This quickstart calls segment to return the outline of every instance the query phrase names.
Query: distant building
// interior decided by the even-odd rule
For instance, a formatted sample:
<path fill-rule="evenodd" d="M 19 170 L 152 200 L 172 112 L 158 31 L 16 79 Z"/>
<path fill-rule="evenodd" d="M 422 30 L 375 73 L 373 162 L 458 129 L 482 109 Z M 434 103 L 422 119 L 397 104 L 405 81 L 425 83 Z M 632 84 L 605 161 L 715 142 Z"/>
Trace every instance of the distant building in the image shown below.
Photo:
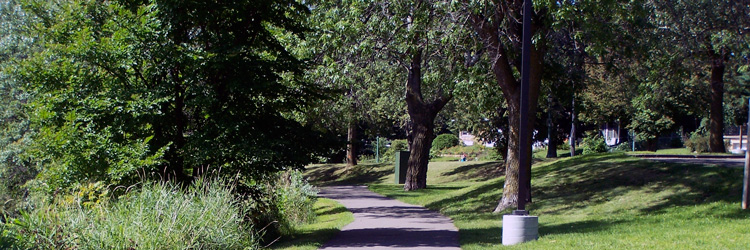
<path fill-rule="evenodd" d="M 476 141 L 476 137 L 469 132 L 467 131 L 461 131 L 459 134 L 459 138 L 461 142 L 462 142 L 464 146 L 472 146 L 474 145 Z"/>
<path fill-rule="evenodd" d="M 618 123 L 610 124 L 611 123 L 606 123 L 600 127 L 601 131 L 607 145 L 610 146 L 614 146 L 620 143 L 621 129 Z"/>
<path fill-rule="evenodd" d="M 724 133 L 724 140 L 729 143 L 729 146 L 725 149 L 729 152 L 736 154 L 740 154 L 744 153 L 747 149 L 747 131 L 740 126 L 726 126 Z M 739 130 L 742 129 L 742 131 Z"/>
<path fill-rule="evenodd" d="M 487 142 L 480 140 L 477 139 L 474 135 L 467 131 L 461 131 L 459 134 L 459 139 L 464 146 L 472 146 L 476 144 L 481 144 L 486 147 L 493 147 L 495 146 L 495 142 Z"/>

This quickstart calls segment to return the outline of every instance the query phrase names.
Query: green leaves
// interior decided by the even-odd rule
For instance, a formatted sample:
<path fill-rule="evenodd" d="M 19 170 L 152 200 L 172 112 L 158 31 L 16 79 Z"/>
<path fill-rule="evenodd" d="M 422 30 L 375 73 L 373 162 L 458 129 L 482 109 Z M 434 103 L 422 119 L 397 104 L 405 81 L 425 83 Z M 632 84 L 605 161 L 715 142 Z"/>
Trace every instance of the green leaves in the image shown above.
<path fill-rule="evenodd" d="M 292 120 L 293 114 L 323 97 L 321 89 L 304 81 L 301 75 L 306 65 L 301 53 L 291 52 L 291 45 L 302 40 L 301 33 L 307 29 L 300 24 L 307 12 L 307 7 L 294 1 L 192 2 L 157 1 L 149 4 L 90 1 L 49 3 L 40 1 L 28 4 L 28 11 L 36 15 L 37 21 L 27 35 L 40 34 L 39 44 L 46 49 L 34 54 L 22 63 L 18 75 L 35 98 L 28 105 L 31 110 L 33 128 L 39 132 L 28 156 L 43 168 L 39 180 L 51 190 L 68 187 L 79 181 L 102 181 L 115 184 L 129 184 L 149 172 L 186 182 L 190 176 L 221 169 L 232 175 L 239 173 L 249 178 L 259 178 L 270 172 L 290 168 L 302 168 L 325 148 L 308 148 L 309 142 L 324 142 L 317 132 Z"/>

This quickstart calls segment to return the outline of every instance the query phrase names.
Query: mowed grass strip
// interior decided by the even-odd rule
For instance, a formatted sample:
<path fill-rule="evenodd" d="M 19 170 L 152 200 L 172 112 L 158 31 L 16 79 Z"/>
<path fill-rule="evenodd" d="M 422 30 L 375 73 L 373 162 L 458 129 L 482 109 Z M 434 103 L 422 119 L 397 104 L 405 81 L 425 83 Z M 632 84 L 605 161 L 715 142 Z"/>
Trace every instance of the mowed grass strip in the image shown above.
<path fill-rule="evenodd" d="M 347 210 L 344 206 L 333 200 L 319 197 L 314 205 L 316 216 L 316 220 L 311 223 L 299 226 L 293 235 L 283 236 L 282 240 L 271 246 L 270 249 L 297 250 L 313 250 L 319 248 L 338 233 L 341 228 L 354 221 L 352 213 Z"/>
<path fill-rule="evenodd" d="M 540 217 L 540 240 L 510 247 L 516 249 L 746 249 L 750 244 L 750 212 L 740 209 L 742 169 L 686 164 L 674 164 L 642 160 L 619 153 L 582 156 L 538 163 L 533 167 L 532 188 L 534 202 L 528 206 L 532 214 Z M 452 218 L 459 229 L 462 249 L 497 249 L 501 247 L 502 215 L 491 213 L 501 196 L 504 177 L 487 179 L 477 178 L 477 173 L 498 173 L 499 163 L 484 163 L 430 166 L 427 189 L 411 192 L 404 192 L 401 185 L 387 184 L 373 184 L 369 187 L 374 191 L 409 203 L 422 205 Z M 466 176 L 470 181 L 458 180 Z"/>

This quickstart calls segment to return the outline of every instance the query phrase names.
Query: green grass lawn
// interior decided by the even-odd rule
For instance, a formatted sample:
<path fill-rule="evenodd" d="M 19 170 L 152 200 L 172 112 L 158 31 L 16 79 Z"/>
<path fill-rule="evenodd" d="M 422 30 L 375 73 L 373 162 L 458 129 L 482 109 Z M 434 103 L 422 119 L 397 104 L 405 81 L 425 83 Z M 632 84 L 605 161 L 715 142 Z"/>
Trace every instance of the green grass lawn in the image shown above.
<path fill-rule="evenodd" d="M 628 152 L 627 154 L 633 155 L 648 154 L 654 154 L 675 155 L 698 155 L 698 154 L 691 152 L 686 148 L 672 148 L 670 149 L 660 149 L 655 152 L 649 151 L 638 151 Z M 699 155 L 732 155 L 732 153 L 702 153 Z"/>
<path fill-rule="evenodd" d="M 540 218 L 540 240 L 511 247 L 521 249 L 745 249 L 750 245 L 750 212 L 740 209 L 742 170 L 707 166 L 644 161 L 621 153 L 612 153 L 539 161 L 533 166 L 533 202 L 527 208 Z M 501 249 L 502 215 L 491 213 L 501 196 L 504 179 L 498 162 L 437 162 L 429 164 L 428 189 L 405 193 L 400 185 L 392 184 L 392 166 L 369 166 L 363 178 L 352 171 L 347 177 L 326 184 L 339 184 L 351 180 L 372 180 L 369 187 L 374 191 L 409 203 L 422 205 L 452 218 L 459 229 L 462 249 Z M 317 171 L 344 171 L 334 166 L 309 169 Z"/>
<path fill-rule="evenodd" d="M 340 204 L 332 200 L 319 197 L 314 206 L 316 214 L 316 218 L 314 222 L 304 225 L 299 226 L 295 234 L 283 237 L 281 241 L 271 246 L 270 249 L 299 250 L 312 250 L 320 248 L 325 242 L 337 234 L 341 228 L 350 223 L 354 220 L 352 213 Z"/>

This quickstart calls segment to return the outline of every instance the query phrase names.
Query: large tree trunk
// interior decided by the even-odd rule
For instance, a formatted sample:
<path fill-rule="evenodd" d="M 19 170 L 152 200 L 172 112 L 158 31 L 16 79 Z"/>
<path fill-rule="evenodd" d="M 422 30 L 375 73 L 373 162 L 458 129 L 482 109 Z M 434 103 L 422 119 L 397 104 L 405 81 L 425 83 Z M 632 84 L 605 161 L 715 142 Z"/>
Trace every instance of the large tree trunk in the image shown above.
<path fill-rule="evenodd" d="M 520 1 L 508 5 L 518 7 L 510 10 L 497 6 L 491 17 L 480 14 L 470 14 L 471 22 L 482 41 L 491 61 L 491 69 L 507 103 L 509 124 L 507 157 L 505 162 L 506 174 L 502 198 L 498 203 L 495 212 L 517 206 L 519 185 L 530 186 L 530 178 L 524 183 L 520 183 L 519 177 L 520 153 L 519 133 L 520 119 L 520 81 L 514 75 L 514 71 L 511 65 L 515 65 L 517 71 L 521 70 L 520 65 L 516 65 L 500 38 L 510 36 L 521 39 L 521 25 L 516 21 L 520 19 L 521 5 Z M 530 59 L 529 112 L 529 119 L 535 118 L 541 81 L 542 59 L 543 51 L 532 45 Z M 540 29 L 541 18 L 534 15 L 531 29 L 533 34 Z M 510 22 L 508 29 L 500 26 L 503 21 Z M 520 52 L 521 48 L 509 47 L 514 51 Z M 527 202 L 531 201 L 530 187 L 529 189 Z M 527 173 L 531 173 L 530 166 L 525 166 Z M 533 119 L 528 129 L 533 130 Z M 531 150 L 529 150 L 527 157 L 531 157 Z"/>
<path fill-rule="evenodd" d="M 189 181 L 189 176 L 185 173 L 184 154 L 184 148 L 186 144 L 185 131 L 187 127 L 188 119 L 185 114 L 185 89 L 182 85 L 182 81 L 180 75 L 180 67 L 178 65 L 169 71 L 173 82 L 173 96 L 174 98 L 171 116 L 174 122 L 173 132 L 172 130 L 171 139 L 172 144 L 165 156 L 168 163 L 163 170 L 163 178 L 170 181 L 185 182 Z"/>
<path fill-rule="evenodd" d="M 432 143 L 435 137 L 434 132 L 434 117 L 430 118 L 425 114 L 420 117 L 412 117 L 413 125 L 412 136 L 413 134 L 413 140 L 410 146 L 410 152 L 406 179 L 404 189 L 408 191 L 426 188 L 426 177 L 429 161 L 429 154 Z"/>
<path fill-rule="evenodd" d="M 520 161 L 519 149 L 520 149 L 519 133 L 520 121 L 520 108 L 518 103 L 512 105 L 509 101 L 508 106 L 508 112 L 509 126 L 507 159 L 505 162 L 505 182 L 503 188 L 503 195 L 494 212 L 499 212 L 508 208 L 517 206 L 518 200 Z"/>
<path fill-rule="evenodd" d="M 723 138 L 724 125 L 723 106 L 723 100 L 724 88 L 723 77 L 725 69 L 725 55 L 716 54 L 713 50 L 710 53 L 712 57 L 711 74 L 711 92 L 710 115 L 710 132 L 709 147 L 711 152 L 718 153 L 722 153 L 726 151 Z"/>
<path fill-rule="evenodd" d="M 356 123 L 351 121 L 348 126 L 347 141 L 347 158 L 346 160 L 348 169 L 357 165 L 357 145 L 356 145 L 358 138 Z"/>
<path fill-rule="evenodd" d="M 408 165 L 404 190 L 409 191 L 426 188 L 426 173 L 428 168 L 429 158 L 429 153 L 434 137 L 434 120 L 437 114 L 448 102 L 452 98 L 451 94 L 447 96 L 440 94 L 437 99 L 429 103 L 424 101 L 421 91 L 422 76 L 421 74 L 422 50 L 418 49 L 412 56 L 407 78 L 405 99 L 407 103 L 407 110 L 412 122 L 411 126 L 412 128 L 410 144 L 410 157 L 408 161 Z"/>

